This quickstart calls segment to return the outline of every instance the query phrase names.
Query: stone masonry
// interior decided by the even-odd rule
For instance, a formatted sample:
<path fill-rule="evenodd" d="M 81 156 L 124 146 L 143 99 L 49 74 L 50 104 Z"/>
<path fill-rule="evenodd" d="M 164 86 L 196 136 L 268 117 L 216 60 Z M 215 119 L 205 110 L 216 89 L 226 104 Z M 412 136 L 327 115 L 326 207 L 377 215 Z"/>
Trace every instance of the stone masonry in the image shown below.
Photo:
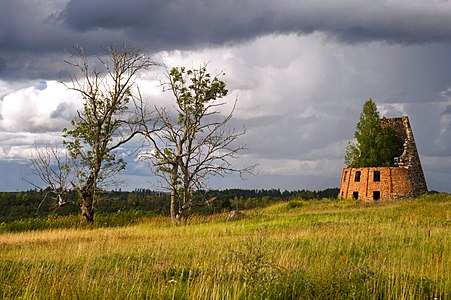
<path fill-rule="evenodd" d="M 398 153 L 402 153 L 399 157 L 395 158 L 395 167 L 343 168 L 339 197 L 342 198 L 354 198 L 366 201 L 373 201 L 397 199 L 415 197 L 427 192 L 427 186 L 409 120 L 407 116 L 399 118 L 382 118 L 382 125 L 392 127 L 399 141 Z"/>

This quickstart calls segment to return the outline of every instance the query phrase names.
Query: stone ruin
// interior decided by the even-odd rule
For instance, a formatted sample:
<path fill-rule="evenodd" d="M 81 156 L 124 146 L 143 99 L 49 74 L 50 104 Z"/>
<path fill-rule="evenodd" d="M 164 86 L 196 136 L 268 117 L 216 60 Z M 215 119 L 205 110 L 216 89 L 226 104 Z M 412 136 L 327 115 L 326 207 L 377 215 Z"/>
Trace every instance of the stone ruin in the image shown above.
<path fill-rule="evenodd" d="M 407 115 L 399 118 L 382 118 L 382 126 L 386 127 L 389 126 L 393 128 L 396 135 L 400 142 L 398 146 L 398 153 L 402 153 L 399 157 L 395 157 L 394 167 L 343 168 L 340 186 L 339 198 L 349 198 L 360 199 L 366 201 L 373 201 L 399 199 L 416 197 L 428 191 L 418 152 L 416 146 L 412 130 Z"/>
<path fill-rule="evenodd" d="M 243 219 L 246 216 L 242 212 L 237 210 L 233 210 L 228 213 L 226 220 L 229 221 L 234 221 Z"/>

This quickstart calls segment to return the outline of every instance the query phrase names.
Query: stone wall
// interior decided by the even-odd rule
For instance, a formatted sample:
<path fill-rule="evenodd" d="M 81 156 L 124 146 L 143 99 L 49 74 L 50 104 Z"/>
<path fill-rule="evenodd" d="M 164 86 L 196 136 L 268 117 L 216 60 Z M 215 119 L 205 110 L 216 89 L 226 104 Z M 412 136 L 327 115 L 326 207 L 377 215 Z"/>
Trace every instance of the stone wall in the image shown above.
<path fill-rule="evenodd" d="M 398 199 L 403 198 L 416 197 L 423 193 L 427 192 L 427 186 L 410 124 L 407 116 L 399 118 L 382 118 L 382 124 L 384 127 L 389 126 L 393 129 L 400 143 L 399 150 L 398 164 L 394 167 L 345 168 L 342 170 L 342 179 L 340 185 L 340 192 L 339 197 L 344 198 L 358 198 L 367 201 L 372 201 Z"/>

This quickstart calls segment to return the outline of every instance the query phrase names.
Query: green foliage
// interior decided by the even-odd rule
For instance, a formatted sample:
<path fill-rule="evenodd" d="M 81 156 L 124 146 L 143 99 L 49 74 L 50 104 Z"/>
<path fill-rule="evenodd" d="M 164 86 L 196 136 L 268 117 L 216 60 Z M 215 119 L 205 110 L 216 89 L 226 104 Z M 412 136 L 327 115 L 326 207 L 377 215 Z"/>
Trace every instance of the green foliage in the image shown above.
<path fill-rule="evenodd" d="M 184 67 L 179 68 L 175 67 L 170 70 L 169 73 L 171 89 L 175 95 L 179 113 L 178 123 L 179 125 L 183 124 L 190 127 L 194 125 L 191 134 L 193 134 L 200 130 L 199 126 L 202 118 L 205 117 L 205 110 L 208 106 L 209 102 L 226 96 L 228 92 L 225 82 L 223 81 L 217 76 L 212 77 L 207 71 L 206 66 L 203 66 L 198 69 L 188 70 Z"/>
<path fill-rule="evenodd" d="M 288 209 L 292 209 L 304 206 L 305 204 L 306 206 L 306 201 L 302 200 L 291 200 L 287 203 L 286 208 Z"/>
<path fill-rule="evenodd" d="M 383 127 L 375 102 L 371 99 L 368 99 L 365 103 L 358 123 L 356 127 L 355 136 L 357 144 L 350 142 L 347 147 L 345 155 L 345 164 L 349 167 L 370 167 L 393 166 L 394 162 L 394 157 L 399 156 L 397 152 L 397 147 L 398 141 L 392 128 L 388 127 Z"/>
<path fill-rule="evenodd" d="M 349 167 L 359 167 L 360 165 L 360 160 L 361 154 L 358 146 L 359 145 L 352 142 L 348 142 L 348 143 L 345 154 L 344 160 L 345 164 Z"/>
<path fill-rule="evenodd" d="M 200 202 L 206 199 L 216 198 L 209 205 L 196 207 L 191 210 L 193 214 L 207 215 L 221 212 L 225 210 L 262 208 L 277 202 L 290 200 L 302 198 L 302 201 L 326 197 L 336 198 L 338 194 L 338 188 L 319 191 L 281 191 L 277 189 L 263 190 L 252 190 L 236 189 L 201 191 L 193 193 L 195 200 Z M 47 199 L 43 201 L 47 191 L 36 191 L 32 190 L 25 192 L 6 192 L 0 193 L 0 222 L 9 223 L 23 221 L 31 226 L 24 226 L 25 230 L 30 230 L 44 228 L 53 228 L 52 225 L 38 225 L 34 229 L 32 224 L 37 224 L 41 222 L 48 222 L 47 218 L 78 215 L 79 211 L 78 206 L 69 204 L 58 206 L 58 200 L 47 195 Z M 112 191 L 97 192 L 96 213 L 103 215 L 120 212 L 139 211 L 147 215 L 153 215 L 168 216 L 169 208 L 169 194 L 143 189 L 138 189 L 132 192 Z M 67 203 L 76 203 L 77 195 L 76 191 L 68 191 L 66 197 Z M 41 219 L 34 223 L 33 218 Z M 74 217 L 77 223 L 80 218 Z"/>

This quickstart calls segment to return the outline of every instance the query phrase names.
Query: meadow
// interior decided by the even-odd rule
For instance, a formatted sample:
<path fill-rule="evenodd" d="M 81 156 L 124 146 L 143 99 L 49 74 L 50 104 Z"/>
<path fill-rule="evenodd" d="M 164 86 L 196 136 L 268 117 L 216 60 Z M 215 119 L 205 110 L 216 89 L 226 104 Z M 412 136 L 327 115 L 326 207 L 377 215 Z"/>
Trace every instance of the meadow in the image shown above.
<path fill-rule="evenodd" d="M 226 221 L 226 213 L 204 216 L 192 216 L 186 225 L 171 225 L 168 218 L 140 216 L 133 223 L 112 227 L 100 219 L 95 227 L 76 226 L 66 218 L 41 221 L 40 230 L 27 230 L 31 228 L 24 225 L 23 230 L 8 230 L 8 224 L 0 224 L 0 298 L 23 299 L 451 299 L 451 196 L 442 194 L 423 196 L 417 199 L 372 203 L 362 203 L 351 200 L 319 200 L 305 201 L 300 199 L 274 204 L 268 207 L 245 211 L 245 218 L 237 221 Z"/>

